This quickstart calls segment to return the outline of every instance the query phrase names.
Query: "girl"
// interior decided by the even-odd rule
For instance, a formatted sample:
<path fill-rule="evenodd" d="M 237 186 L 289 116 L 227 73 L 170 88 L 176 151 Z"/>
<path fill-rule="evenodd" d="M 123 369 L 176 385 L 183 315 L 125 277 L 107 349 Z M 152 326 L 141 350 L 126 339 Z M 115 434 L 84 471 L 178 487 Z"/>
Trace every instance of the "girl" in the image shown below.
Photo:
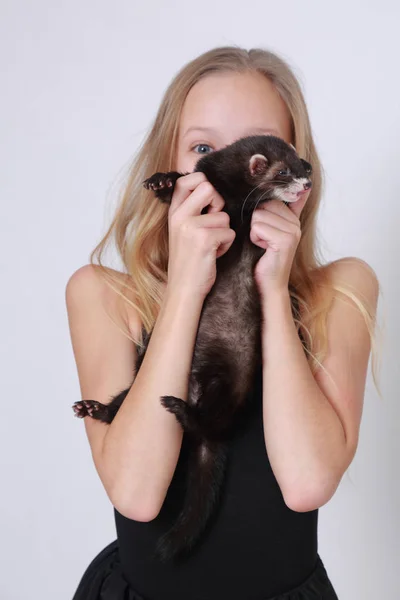
<path fill-rule="evenodd" d="M 279 56 L 266 50 L 223 47 L 205 53 L 183 67 L 166 91 L 153 126 L 134 161 L 127 187 L 110 229 L 91 255 L 90 263 L 72 274 L 66 289 L 67 309 L 82 398 L 104 401 L 133 384 L 125 400 L 110 426 L 85 416 L 85 426 L 97 471 L 114 508 L 117 539 L 96 556 L 83 575 L 73 600 L 271 600 L 338 599 L 318 552 L 318 511 L 333 495 L 356 453 L 369 355 L 372 344 L 379 287 L 374 271 L 362 259 L 350 258 L 323 265 L 316 257 L 315 226 L 322 188 L 322 170 L 315 147 L 303 94 L 291 69 Z M 174 416 L 162 407 L 158 398 L 167 394 L 186 400 L 191 361 L 202 305 L 216 278 L 216 259 L 228 251 L 235 238 L 221 198 L 202 173 L 191 172 L 200 156 L 254 133 L 273 134 L 294 145 L 299 156 L 312 164 L 312 189 L 288 206 L 274 199 L 252 212 L 250 240 L 266 250 L 253 272 L 262 302 L 262 368 L 253 382 L 254 408 L 232 438 L 224 492 L 216 518 L 188 559 L 180 563 L 163 564 L 151 558 L 156 541 L 165 530 L 182 482 L 182 430 Z M 171 170 L 191 173 L 178 180 L 169 210 L 141 185 L 153 173 Z M 113 233 L 125 268 L 122 274 L 101 264 L 102 251 Z M 132 384 L 133 369 L 142 326 L 153 333 L 143 362 Z M 295 296 L 300 307 L 297 319 L 292 316 L 291 302 Z"/>

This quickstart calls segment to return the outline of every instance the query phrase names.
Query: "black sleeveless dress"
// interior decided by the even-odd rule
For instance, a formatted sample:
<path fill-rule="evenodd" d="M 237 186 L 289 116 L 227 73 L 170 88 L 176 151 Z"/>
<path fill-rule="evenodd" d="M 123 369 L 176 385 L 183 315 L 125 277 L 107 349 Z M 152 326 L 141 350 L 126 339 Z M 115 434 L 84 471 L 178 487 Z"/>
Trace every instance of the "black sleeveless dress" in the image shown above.
<path fill-rule="evenodd" d="M 176 515 L 183 488 L 187 445 L 184 434 L 179 460 L 163 506 L 157 518 L 149 522 L 140 522 L 126 518 L 114 509 L 117 538 L 99 553 L 86 569 L 72 600 L 328 600 L 338 600 L 318 552 L 318 510 L 302 513 L 293 511 L 287 507 L 269 462 L 264 440 L 262 408 L 262 366 L 257 371 L 245 410 L 238 419 L 229 442 L 229 456 L 223 492 L 217 511 L 209 522 L 200 542 L 185 561 L 175 564 L 165 564 L 151 559 L 157 538 L 164 533 Z"/>

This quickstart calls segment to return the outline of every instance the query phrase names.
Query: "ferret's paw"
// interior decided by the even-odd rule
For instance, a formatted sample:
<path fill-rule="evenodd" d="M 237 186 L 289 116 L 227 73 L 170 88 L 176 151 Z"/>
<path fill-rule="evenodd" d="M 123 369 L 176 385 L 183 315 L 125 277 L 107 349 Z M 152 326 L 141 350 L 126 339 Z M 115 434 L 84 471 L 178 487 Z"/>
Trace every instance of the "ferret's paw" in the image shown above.
<path fill-rule="evenodd" d="M 154 191 L 157 191 L 172 187 L 174 183 L 171 177 L 166 173 L 156 173 L 142 183 L 146 189 L 150 189 Z"/>
<path fill-rule="evenodd" d="M 82 401 L 75 402 L 72 407 L 76 416 L 79 418 L 84 418 L 85 416 L 89 416 L 93 417 L 96 412 L 100 409 L 100 403 L 96 401 L 90 400 L 80 400 Z"/>
<path fill-rule="evenodd" d="M 161 202 L 169 204 L 171 203 L 172 197 L 177 179 L 182 176 L 179 172 L 172 171 L 167 173 L 156 173 L 147 179 L 143 183 L 144 187 L 153 191 L 155 195 Z"/>
<path fill-rule="evenodd" d="M 176 419 L 181 425 L 184 431 L 196 438 L 203 439 L 203 428 L 199 418 L 198 412 L 195 407 L 180 399 L 172 396 L 162 396 L 160 400 L 162 405 L 170 412 L 175 415 Z"/>
<path fill-rule="evenodd" d="M 161 403 L 166 409 L 177 417 L 181 418 L 188 412 L 188 408 L 190 409 L 189 405 L 185 402 L 177 397 L 169 396 L 162 396 L 160 399 Z"/>

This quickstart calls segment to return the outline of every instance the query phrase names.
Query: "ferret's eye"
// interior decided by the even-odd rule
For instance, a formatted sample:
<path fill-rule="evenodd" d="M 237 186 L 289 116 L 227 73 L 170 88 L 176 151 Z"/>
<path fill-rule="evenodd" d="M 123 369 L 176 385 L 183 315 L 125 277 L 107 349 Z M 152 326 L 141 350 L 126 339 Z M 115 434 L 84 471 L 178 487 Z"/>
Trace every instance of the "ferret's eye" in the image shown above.
<path fill-rule="evenodd" d="M 287 169 L 281 170 L 277 173 L 279 174 L 277 175 L 286 176 L 290 175 L 290 170 L 288 167 Z"/>
<path fill-rule="evenodd" d="M 191 149 L 194 150 L 197 148 L 201 148 L 200 152 L 198 153 L 202 154 L 206 154 L 207 152 L 208 151 L 204 152 L 203 149 L 206 148 L 211 149 L 211 147 L 210 146 L 206 144 L 201 143 L 196 145 Z"/>

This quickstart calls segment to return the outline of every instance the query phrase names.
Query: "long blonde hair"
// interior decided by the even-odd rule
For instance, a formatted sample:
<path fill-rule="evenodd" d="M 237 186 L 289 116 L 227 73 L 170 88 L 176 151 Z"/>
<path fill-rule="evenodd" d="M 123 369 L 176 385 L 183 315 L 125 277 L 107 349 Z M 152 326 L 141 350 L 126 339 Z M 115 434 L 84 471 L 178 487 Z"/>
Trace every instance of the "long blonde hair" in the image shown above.
<path fill-rule="evenodd" d="M 99 268 L 107 283 L 128 303 L 135 309 L 147 333 L 153 328 L 162 301 L 164 285 L 167 281 L 168 251 L 168 207 L 142 186 L 143 180 L 157 172 L 165 172 L 174 168 L 180 115 L 188 92 L 200 79 L 217 72 L 257 72 L 263 74 L 271 81 L 286 104 L 291 115 L 292 141 L 299 155 L 313 165 L 312 190 L 300 217 L 302 234 L 293 263 L 289 284 L 291 299 L 296 299 L 299 310 L 294 312 L 294 320 L 302 335 L 304 347 L 313 373 L 319 368 L 327 352 L 327 315 L 336 291 L 343 294 L 353 301 L 364 317 L 370 336 L 373 355 L 372 370 L 375 384 L 378 388 L 376 378 L 375 332 L 376 318 L 364 299 L 349 287 L 334 285 L 331 279 L 331 272 L 316 251 L 316 217 L 322 195 L 323 171 L 313 139 L 308 112 L 300 85 L 288 64 L 273 52 L 259 48 L 248 50 L 237 47 L 217 47 L 199 56 L 184 66 L 176 75 L 165 92 L 153 124 L 135 156 L 117 209 L 107 232 L 89 256 L 91 264 Z M 113 237 L 125 271 L 122 276 L 102 265 L 102 253 Z M 142 345 L 142 335 L 136 340 L 128 332 L 124 332 L 135 344 Z"/>

